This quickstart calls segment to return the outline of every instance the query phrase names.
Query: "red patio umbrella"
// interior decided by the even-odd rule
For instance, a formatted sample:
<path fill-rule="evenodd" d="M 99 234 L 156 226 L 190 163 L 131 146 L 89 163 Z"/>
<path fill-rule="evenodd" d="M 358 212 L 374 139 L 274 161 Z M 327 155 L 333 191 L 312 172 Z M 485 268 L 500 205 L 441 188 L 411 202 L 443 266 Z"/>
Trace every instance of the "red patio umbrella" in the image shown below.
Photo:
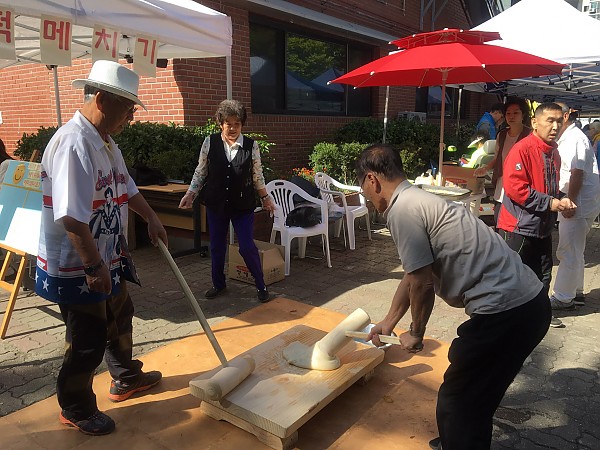
<path fill-rule="evenodd" d="M 498 82 L 512 79 L 562 73 L 563 64 L 515 50 L 487 44 L 485 42 L 501 39 L 499 33 L 456 29 L 445 29 L 432 32 L 417 34 L 393 41 L 401 50 L 366 64 L 330 82 L 348 84 L 357 87 L 388 86 L 413 86 L 420 87 L 441 85 L 442 89 L 439 165 L 440 175 L 442 170 L 444 143 L 444 124 L 446 84 L 462 84 L 480 82 Z"/>

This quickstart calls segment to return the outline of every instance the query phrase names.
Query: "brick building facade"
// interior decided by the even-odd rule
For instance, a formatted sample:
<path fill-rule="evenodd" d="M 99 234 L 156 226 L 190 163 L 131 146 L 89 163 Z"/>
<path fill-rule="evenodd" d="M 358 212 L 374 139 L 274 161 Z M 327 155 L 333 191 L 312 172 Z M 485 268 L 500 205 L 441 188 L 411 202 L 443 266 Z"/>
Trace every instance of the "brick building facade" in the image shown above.
<path fill-rule="evenodd" d="M 276 169 L 284 170 L 305 165 L 315 143 L 330 139 L 337 128 L 358 117 L 343 111 L 323 114 L 313 111 L 253 111 L 251 64 L 251 31 L 259 24 L 271 27 L 288 42 L 291 36 L 308 36 L 312 39 L 322 39 L 336 46 L 356 46 L 372 60 L 395 49 L 379 37 L 387 35 L 397 38 L 422 31 L 431 31 L 431 12 L 423 16 L 423 30 L 420 29 L 421 14 L 419 2 L 398 0 L 383 2 L 376 0 L 336 0 L 332 1 L 308 0 L 271 1 L 255 0 L 203 0 L 199 3 L 231 16 L 233 27 L 232 67 L 233 98 L 241 100 L 251 112 L 245 130 L 263 133 L 276 145 L 272 150 Z M 226 97 L 226 58 L 169 60 L 168 68 L 157 68 L 157 78 L 142 78 L 139 95 L 149 109 L 137 111 L 135 120 L 200 125 L 213 115 L 218 103 Z M 14 151 L 18 139 L 25 133 L 32 133 L 41 126 L 57 125 L 53 74 L 43 65 L 27 64 L 0 70 L 0 108 L 3 118 L 0 134 L 10 152 Z M 82 92 L 71 87 L 72 80 L 86 77 L 92 64 L 89 60 L 74 60 L 72 67 L 58 67 L 62 118 L 65 123 L 82 103 Z M 462 0 L 448 0 L 435 23 L 435 29 L 449 27 L 466 29 L 471 27 Z M 391 87 L 388 117 L 395 117 L 400 111 L 416 111 L 416 88 Z M 462 119 L 475 121 L 494 99 L 484 95 L 464 93 Z M 386 88 L 370 88 L 368 96 L 368 113 L 360 116 L 383 117 Z M 438 118 L 428 116 L 427 120 L 440 122 Z"/>

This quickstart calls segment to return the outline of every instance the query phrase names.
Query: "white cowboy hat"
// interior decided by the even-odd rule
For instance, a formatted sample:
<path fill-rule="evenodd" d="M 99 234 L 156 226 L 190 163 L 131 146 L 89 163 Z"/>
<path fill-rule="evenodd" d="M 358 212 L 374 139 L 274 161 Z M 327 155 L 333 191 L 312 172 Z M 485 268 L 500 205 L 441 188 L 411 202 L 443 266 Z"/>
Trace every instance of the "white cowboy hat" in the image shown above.
<path fill-rule="evenodd" d="M 145 105 L 138 99 L 139 76 L 135 72 L 116 62 L 105 60 L 97 60 L 92 67 L 88 79 L 77 79 L 72 82 L 72 86 L 76 88 L 82 88 L 86 85 L 92 86 L 128 99 L 146 109 Z"/>

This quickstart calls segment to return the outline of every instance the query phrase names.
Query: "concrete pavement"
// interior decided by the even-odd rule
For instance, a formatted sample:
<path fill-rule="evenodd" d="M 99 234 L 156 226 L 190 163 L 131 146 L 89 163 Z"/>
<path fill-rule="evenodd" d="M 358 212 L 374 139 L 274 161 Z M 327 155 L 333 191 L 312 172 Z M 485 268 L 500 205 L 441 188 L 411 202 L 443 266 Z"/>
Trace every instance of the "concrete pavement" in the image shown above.
<path fill-rule="evenodd" d="M 600 229 L 595 226 L 590 233 L 587 244 L 585 290 L 588 304 L 573 311 L 557 314 L 567 326 L 562 329 L 551 329 L 527 362 L 506 395 L 495 417 L 493 449 L 600 449 L 600 375 L 600 331 L 598 326 L 600 309 Z M 269 287 L 272 294 L 348 314 L 358 307 L 365 309 L 375 322 L 383 317 L 403 272 L 392 240 L 386 228 L 375 227 L 372 243 L 368 241 L 364 231 L 357 232 L 357 251 L 343 250 L 343 241 L 332 239 L 332 269 L 327 268 L 320 253 L 320 246 L 316 241 L 308 247 L 306 260 L 292 260 L 291 276 Z M 54 394 L 56 377 L 61 364 L 64 342 L 64 327 L 56 306 L 26 291 L 20 295 L 5 340 L 0 341 L 0 416 L 8 414 Z M 135 354 L 140 355 L 200 331 L 200 327 L 174 277 L 157 249 L 146 246 L 133 252 L 143 287 L 132 286 L 130 290 L 136 306 L 134 324 Z M 237 281 L 229 281 L 227 293 L 213 300 L 204 300 L 203 293 L 210 285 L 210 260 L 197 254 L 177 258 L 177 262 L 210 322 L 214 324 L 258 305 L 254 287 Z M 428 336 L 449 342 L 456 336 L 456 327 L 467 318 L 462 310 L 452 308 L 437 300 L 427 331 Z M 7 295 L 4 291 L 0 295 L 0 313 L 6 309 Z M 397 327 L 406 329 L 411 320 L 406 316 Z"/>

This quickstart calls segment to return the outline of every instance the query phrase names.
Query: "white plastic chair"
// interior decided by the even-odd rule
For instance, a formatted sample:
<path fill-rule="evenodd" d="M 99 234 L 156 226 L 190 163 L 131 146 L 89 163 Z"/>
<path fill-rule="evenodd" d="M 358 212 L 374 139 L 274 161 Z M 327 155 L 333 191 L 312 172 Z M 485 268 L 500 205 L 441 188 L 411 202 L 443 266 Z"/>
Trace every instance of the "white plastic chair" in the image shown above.
<path fill-rule="evenodd" d="M 323 172 L 317 172 L 315 175 L 315 183 L 320 189 L 322 198 L 327 201 L 330 211 L 337 211 L 342 213 L 345 218 L 346 227 L 348 234 L 349 246 L 351 250 L 355 250 L 355 230 L 354 225 L 355 219 L 365 216 L 365 221 L 369 240 L 371 240 L 371 233 L 369 219 L 369 212 L 366 204 L 366 200 L 363 195 L 359 195 L 361 205 L 356 206 L 347 204 L 345 193 L 331 189 L 332 184 L 335 188 L 359 192 L 361 191 L 361 187 L 342 184 Z M 336 197 L 341 199 L 342 206 L 335 202 Z M 339 236 L 339 228 L 336 232 L 336 237 Z"/>
<path fill-rule="evenodd" d="M 294 238 L 299 238 L 298 252 L 300 258 L 305 258 L 306 242 L 306 237 L 321 235 L 323 240 L 324 253 L 326 257 L 328 267 L 332 267 L 331 263 L 328 232 L 328 216 L 327 203 L 323 200 L 311 196 L 305 191 L 296 185 L 288 181 L 282 180 L 274 180 L 265 185 L 268 192 L 274 200 L 276 208 L 270 242 L 274 243 L 277 231 L 281 236 L 281 243 L 285 249 L 285 274 L 287 277 L 290 273 L 290 253 L 291 243 Z M 322 223 L 316 225 L 311 227 L 290 227 L 285 225 L 287 216 L 291 210 L 295 207 L 293 199 L 295 195 L 320 207 L 321 211 Z"/>

